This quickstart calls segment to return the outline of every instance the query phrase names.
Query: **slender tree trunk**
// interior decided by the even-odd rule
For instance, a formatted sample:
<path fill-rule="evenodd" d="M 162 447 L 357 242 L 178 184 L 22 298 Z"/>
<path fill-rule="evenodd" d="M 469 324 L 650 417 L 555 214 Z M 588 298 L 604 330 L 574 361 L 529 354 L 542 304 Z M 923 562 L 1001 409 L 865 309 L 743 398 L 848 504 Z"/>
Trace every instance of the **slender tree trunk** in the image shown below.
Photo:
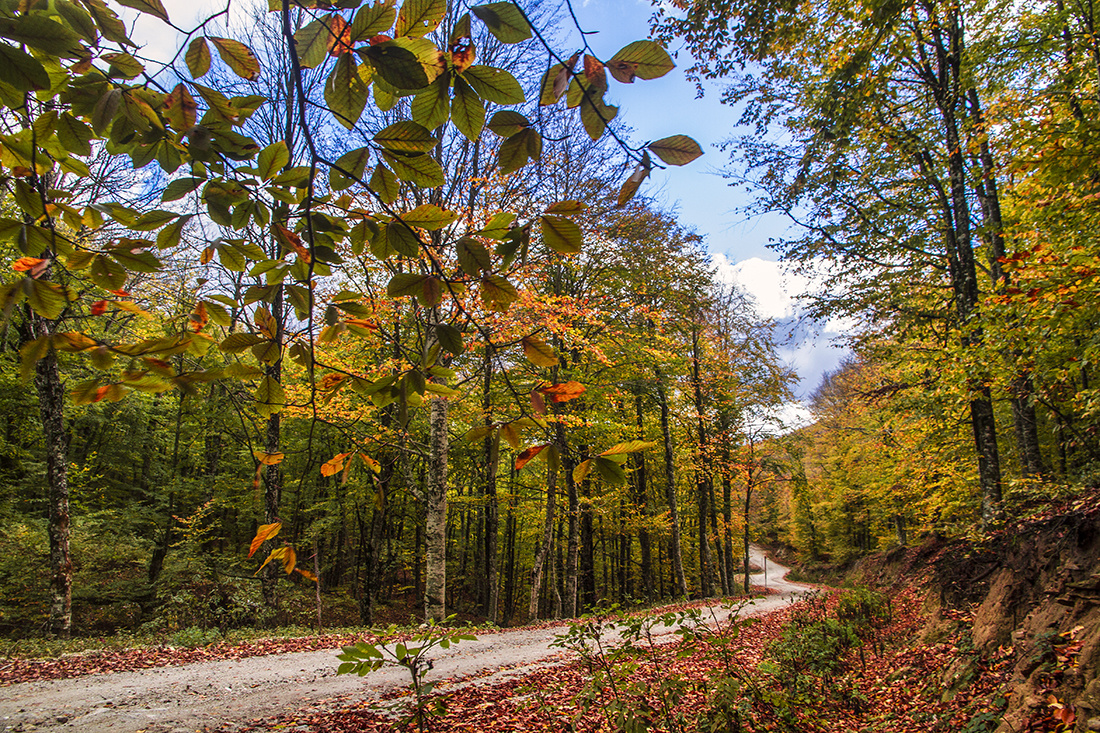
<path fill-rule="evenodd" d="M 659 366 L 655 366 L 656 383 L 660 410 L 660 424 L 664 446 L 665 489 L 669 512 L 670 534 L 669 552 L 675 584 L 675 594 L 687 599 L 688 592 L 682 559 L 680 533 L 680 524 L 676 492 L 676 482 L 673 447 L 667 393 L 662 372 Z"/>
<path fill-rule="evenodd" d="M 50 569 L 50 600 L 49 633 L 65 638 L 71 636 L 72 618 L 72 564 L 70 552 L 70 519 L 67 452 L 68 448 L 64 425 L 64 387 L 61 380 L 55 350 L 51 347 L 35 366 L 35 386 L 37 391 L 44 436 L 48 498 L 48 526 Z M 36 315 L 31 315 L 32 338 L 44 337 L 49 332 L 47 321 Z"/>
<path fill-rule="evenodd" d="M 584 612 L 595 606 L 597 595 L 596 585 L 595 562 L 594 534 L 590 488 L 591 484 L 587 480 L 582 483 L 582 492 L 583 500 L 580 507 L 580 552 L 578 578 L 579 582 L 578 595 L 579 599 L 574 610 L 574 615 Z"/>
<path fill-rule="evenodd" d="M 485 610 L 488 620 L 494 624 L 498 621 L 499 609 L 498 528 L 497 474 L 499 459 L 499 436 L 489 432 L 484 442 L 486 470 L 485 481 L 486 506 L 485 511 L 485 538 L 487 601 Z M 491 425 L 491 407 L 492 346 L 487 344 L 485 348 L 483 405 L 486 425 Z"/>
<path fill-rule="evenodd" d="M 743 584 L 745 594 L 750 593 L 750 557 L 749 553 L 750 535 L 750 524 L 749 520 L 750 514 L 753 484 L 751 470 L 746 485 L 744 508 L 743 551 L 744 583 Z"/>
<path fill-rule="evenodd" d="M 974 348 L 981 343 L 981 332 L 976 328 L 979 306 L 979 291 L 976 266 L 972 244 L 969 204 L 967 198 L 967 169 L 959 126 L 960 117 L 964 114 L 961 89 L 962 79 L 961 65 L 964 41 L 960 10 L 956 7 L 950 11 L 946 30 L 949 49 L 938 43 L 936 49 L 940 83 L 934 92 L 943 117 L 950 180 L 951 222 L 948 233 L 948 247 L 955 261 L 954 276 L 954 294 L 962 328 L 973 330 L 962 338 L 964 347 Z M 971 385 L 970 415 L 979 463 L 979 480 L 982 498 L 982 523 L 985 528 L 1001 516 L 1001 473 L 994 412 L 989 388 L 976 383 Z"/>
<path fill-rule="evenodd" d="M 707 527 L 707 520 L 710 513 L 709 500 L 712 489 L 710 485 L 708 443 L 708 439 L 705 421 L 701 377 L 701 360 L 698 325 L 693 323 L 692 334 L 692 378 L 698 437 L 698 462 L 696 470 L 696 484 L 698 515 L 699 563 L 700 582 L 699 586 L 701 598 L 713 596 L 712 573 L 712 562 Z"/>
<path fill-rule="evenodd" d="M 445 399 L 437 397 L 431 400 L 429 423 L 429 456 L 428 479 L 425 493 L 426 515 L 425 526 L 426 558 L 424 600 L 425 620 L 443 621 L 446 617 L 446 562 L 447 476 L 449 441 L 447 422 L 448 418 L 448 405 Z"/>
<path fill-rule="evenodd" d="M 634 502 L 640 517 L 641 525 L 638 531 L 639 547 L 641 558 L 641 580 L 644 596 L 648 600 L 655 598 L 655 587 L 653 571 L 652 545 L 650 535 L 646 525 L 649 516 L 648 501 L 647 468 L 644 451 L 633 454 L 635 469 L 633 473 L 635 491 Z M 638 430 L 637 436 L 639 440 L 645 440 L 641 388 L 639 387 L 635 397 L 636 422 Z"/>
<path fill-rule="evenodd" d="M 539 617 L 539 598 L 545 566 L 551 550 L 553 530 L 555 519 L 557 474 L 558 468 L 558 459 L 552 454 L 548 457 L 547 468 L 547 483 L 543 530 L 533 563 L 531 593 L 528 609 L 528 619 L 533 621 Z"/>
<path fill-rule="evenodd" d="M 568 504 L 568 530 L 567 549 L 564 572 L 564 581 L 561 613 L 567 618 L 574 618 L 577 614 L 577 596 L 580 536 L 579 529 L 579 501 L 577 487 L 572 475 L 574 466 L 568 456 L 563 456 L 563 464 Z M 559 444 L 564 445 L 564 426 L 558 422 Z"/>

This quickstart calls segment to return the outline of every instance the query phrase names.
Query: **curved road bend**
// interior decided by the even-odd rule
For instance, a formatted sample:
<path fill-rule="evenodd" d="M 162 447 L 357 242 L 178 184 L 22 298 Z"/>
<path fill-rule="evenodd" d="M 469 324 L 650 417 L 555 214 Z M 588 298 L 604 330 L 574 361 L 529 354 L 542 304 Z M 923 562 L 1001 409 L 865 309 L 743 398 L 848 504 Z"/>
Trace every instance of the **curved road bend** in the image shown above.
<path fill-rule="evenodd" d="M 363 678 L 335 675 L 337 650 L 292 653 L 235 660 L 222 660 L 49 681 L 27 682 L 0 688 L 0 731 L 69 731 L 87 733 L 190 733 L 205 726 L 214 728 L 298 709 L 305 705 L 343 696 L 358 698 L 376 697 L 407 683 L 404 670 L 385 668 Z M 562 627 L 551 628 L 506 630 L 457 645 L 435 659 L 431 677 L 442 678 L 480 675 L 478 685 L 521 674 L 563 653 L 549 645 Z M 745 611 L 753 616 L 781 608 L 808 588 L 783 580 L 789 569 L 769 560 L 766 573 L 752 574 L 752 582 L 782 592 L 750 602 Z M 759 548 L 751 548 L 750 559 L 763 568 L 765 558 Z"/>

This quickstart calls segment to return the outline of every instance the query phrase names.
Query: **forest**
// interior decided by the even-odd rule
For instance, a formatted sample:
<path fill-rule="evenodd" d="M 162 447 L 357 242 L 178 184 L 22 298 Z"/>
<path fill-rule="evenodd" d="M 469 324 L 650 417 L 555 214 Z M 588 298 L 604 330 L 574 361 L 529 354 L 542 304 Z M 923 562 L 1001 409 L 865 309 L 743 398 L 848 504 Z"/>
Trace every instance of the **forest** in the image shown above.
<path fill-rule="evenodd" d="M 934 536 L 974 537 L 1095 483 L 1100 456 L 1100 397 L 1095 382 L 1100 254 L 1090 220 L 1100 204 L 1100 47 L 1093 5 L 1081 2 L 678 0 L 653 7 L 652 36 L 617 48 L 560 49 L 557 37 L 572 8 L 507 0 L 472 6 L 440 0 L 269 0 L 268 7 L 228 5 L 195 27 L 178 27 L 161 0 L 119 0 L 174 33 L 176 44 L 161 61 L 106 0 L 4 0 L 0 16 L 0 73 L 4 330 L 0 358 L 0 631 L 7 637 L 191 632 L 205 639 L 241 627 L 369 625 L 451 617 L 503 626 L 574 616 L 606 605 L 731 595 L 748 586 L 750 540 L 810 562 L 839 563 Z M 816 274 L 820 286 L 806 301 L 813 318 L 847 318 L 852 356 L 813 392 L 810 426 L 782 425 L 796 376 L 777 353 L 783 336 L 743 291 L 719 279 L 702 237 L 646 192 L 654 168 L 701 164 L 702 147 L 684 134 L 639 143 L 614 104 L 617 87 L 684 72 L 700 82 L 720 82 L 732 133 L 715 157 L 756 214 L 784 213 L 797 233 L 773 245 L 790 265 Z"/>

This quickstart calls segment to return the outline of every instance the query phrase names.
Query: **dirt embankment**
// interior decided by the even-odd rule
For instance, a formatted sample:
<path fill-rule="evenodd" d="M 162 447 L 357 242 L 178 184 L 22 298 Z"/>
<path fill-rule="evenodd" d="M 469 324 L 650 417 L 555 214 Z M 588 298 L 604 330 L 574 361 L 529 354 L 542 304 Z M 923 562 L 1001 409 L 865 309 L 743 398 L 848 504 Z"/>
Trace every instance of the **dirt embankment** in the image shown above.
<path fill-rule="evenodd" d="M 980 544 L 932 539 L 918 548 L 904 548 L 860 562 L 852 571 L 855 580 L 882 587 L 899 586 L 919 577 L 926 596 L 925 607 L 929 620 L 922 633 L 922 640 L 931 641 L 952 636 L 961 639 L 958 661 L 944 670 L 942 682 L 945 696 L 978 676 L 985 659 L 1009 657 L 1014 665 L 1006 687 L 1004 709 L 996 728 L 997 733 L 1013 733 L 1026 730 L 1100 731 L 1100 492 L 1024 522 L 1013 524 Z"/>

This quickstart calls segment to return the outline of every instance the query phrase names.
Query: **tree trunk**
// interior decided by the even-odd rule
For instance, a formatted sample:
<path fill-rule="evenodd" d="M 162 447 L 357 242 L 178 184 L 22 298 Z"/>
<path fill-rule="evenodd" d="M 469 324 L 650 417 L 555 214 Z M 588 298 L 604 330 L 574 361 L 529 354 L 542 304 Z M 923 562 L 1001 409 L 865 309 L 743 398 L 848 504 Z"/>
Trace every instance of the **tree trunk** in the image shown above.
<path fill-rule="evenodd" d="M 530 601 L 528 608 L 528 620 L 532 621 L 539 618 L 539 598 L 545 565 L 550 554 L 555 517 L 556 499 L 556 488 L 558 461 L 556 455 L 549 455 L 547 463 L 547 486 L 543 530 L 538 549 L 535 555 L 532 571 L 532 580 Z M 556 451 L 556 447 L 552 447 L 548 450 Z"/>
<path fill-rule="evenodd" d="M 447 476 L 449 441 L 447 421 L 448 417 L 448 405 L 445 399 L 437 397 L 431 400 L 429 423 L 429 455 L 428 478 L 425 494 L 426 515 L 425 524 L 426 558 L 424 598 L 425 620 L 441 622 L 446 618 L 446 560 Z"/>
<path fill-rule="evenodd" d="M 979 138 L 978 159 L 981 170 L 981 179 L 976 187 L 977 197 L 983 213 L 983 231 L 988 245 L 990 270 L 996 287 L 1005 287 L 1008 283 L 1008 277 L 1000 262 L 1007 254 L 1004 240 L 1002 215 L 996 176 L 996 169 L 980 102 L 976 89 L 971 88 L 968 93 L 969 108 L 972 130 Z M 1023 477 L 1040 476 L 1046 472 L 1042 457 L 1037 426 L 1037 419 L 1034 402 L 1031 398 L 1033 387 L 1031 380 L 1026 374 L 1020 373 L 1014 379 L 1011 386 L 1011 404 L 1014 429 Z M 1008 359 L 1013 360 L 1019 354 L 1009 354 Z"/>
<path fill-rule="evenodd" d="M 485 542 L 487 594 L 485 608 L 485 613 L 488 620 L 495 624 L 498 619 L 499 594 L 498 523 L 497 476 L 499 461 L 499 436 L 490 431 L 484 439 L 485 481 Z M 486 344 L 484 356 L 483 406 L 485 426 L 492 425 L 491 412 L 492 344 Z"/>
<path fill-rule="evenodd" d="M 948 49 L 937 39 L 938 84 L 933 90 L 943 118 L 950 182 L 950 198 L 949 225 L 946 232 L 949 257 L 952 262 L 953 288 L 960 325 L 964 329 L 963 346 L 973 348 L 981 343 L 981 333 L 976 327 L 979 308 L 979 290 L 972 241 L 969 204 L 967 198 L 967 169 L 959 126 L 960 117 L 964 115 L 961 93 L 962 76 L 961 63 L 964 41 L 960 10 L 956 7 L 950 11 L 947 26 Z M 971 386 L 970 415 L 979 463 L 979 478 L 982 500 L 981 523 L 984 529 L 1001 516 L 1001 474 L 994 413 L 989 389 L 976 381 Z M 966 329 L 974 329 L 971 333 L 965 334 Z"/>
<path fill-rule="evenodd" d="M 51 347 L 35 366 L 35 385 L 38 396 L 45 446 L 48 501 L 48 526 L 50 569 L 50 598 L 49 633 L 66 638 L 71 635 L 72 565 L 70 550 L 70 519 L 67 451 L 68 447 L 64 426 L 64 386 L 61 382 L 55 350 Z M 36 315 L 31 315 L 32 338 L 46 336 L 49 331 L 48 322 Z"/>
<path fill-rule="evenodd" d="M 683 566 L 681 548 L 679 515 L 677 503 L 673 443 L 671 433 L 668 400 L 663 376 L 659 366 L 655 366 L 656 383 L 660 410 L 660 424 L 664 446 L 665 489 L 669 513 L 670 529 L 670 541 L 669 552 L 675 584 L 676 594 L 687 599 L 688 591 Z"/>
<path fill-rule="evenodd" d="M 698 514 L 699 568 L 699 588 L 701 597 L 709 597 L 713 595 L 712 574 L 712 562 L 707 527 L 707 520 L 710 513 L 709 498 L 712 491 L 708 466 L 708 438 L 705 424 L 702 391 L 699 340 L 699 326 L 693 323 L 692 334 L 692 379 L 698 438 L 698 451 L 697 466 L 695 470 Z"/>
<path fill-rule="evenodd" d="M 632 455 L 635 469 L 633 473 L 635 493 L 634 502 L 640 517 L 641 525 L 638 531 L 639 547 L 641 558 L 641 580 L 644 596 L 648 600 L 652 600 L 655 594 L 651 539 L 646 524 L 648 517 L 648 507 L 647 502 L 648 492 L 646 464 L 644 452 L 638 452 Z M 645 440 L 645 432 L 643 422 L 642 399 L 640 387 L 635 395 L 635 407 L 638 432 L 637 436 L 639 440 Z"/>

